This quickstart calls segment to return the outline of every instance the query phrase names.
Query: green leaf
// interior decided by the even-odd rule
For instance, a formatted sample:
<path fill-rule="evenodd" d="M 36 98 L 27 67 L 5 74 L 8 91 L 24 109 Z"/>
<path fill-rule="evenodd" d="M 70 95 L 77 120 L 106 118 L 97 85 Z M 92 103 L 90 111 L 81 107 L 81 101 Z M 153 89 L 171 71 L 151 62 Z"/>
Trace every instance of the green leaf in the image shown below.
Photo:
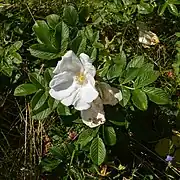
<path fill-rule="evenodd" d="M 124 69 L 126 65 L 126 55 L 124 51 L 123 51 L 120 53 L 113 59 L 114 63 L 119 64 L 123 67 L 121 68 Z"/>
<path fill-rule="evenodd" d="M 148 96 L 151 101 L 157 104 L 161 105 L 168 104 L 169 102 L 169 98 L 166 92 L 163 90 L 159 88 L 151 87 L 147 87 L 143 88 L 143 90 Z"/>
<path fill-rule="evenodd" d="M 57 50 L 54 48 L 50 46 L 43 44 L 35 44 L 31 46 L 29 50 L 30 50 L 31 55 L 32 55 L 39 58 L 44 59 L 50 60 L 52 59 L 56 59 L 58 57 Z"/>
<path fill-rule="evenodd" d="M 90 156 L 93 162 L 94 163 L 98 165 L 101 165 L 103 163 L 106 156 L 106 149 L 104 144 L 101 138 L 98 137 L 96 138 L 92 141 L 92 143 L 90 147 Z"/>
<path fill-rule="evenodd" d="M 138 76 L 140 76 L 144 73 L 147 73 L 149 71 L 153 72 L 154 66 L 154 65 L 150 63 L 147 63 L 145 64 L 141 67 L 139 71 Z"/>
<path fill-rule="evenodd" d="M 48 26 L 44 20 L 37 20 L 34 25 L 33 28 L 34 31 L 39 40 L 43 43 L 47 45 L 50 45 L 51 43 L 50 39 L 51 37 L 51 32 Z"/>
<path fill-rule="evenodd" d="M 81 7 L 79 14 L 79 21 L 83 23 L 87 22 L 86 21 L 87 16 L 88 17 L 90 9 L 89 7 L 85 6 L 86 7 Z"/>
<path fill-rule="evenodd" d="M 172 136 L 172 139 L 173 143 L 177 148 L 180 147 L 180 137 L 176 135 L 177 136 Z"/>
<path fill-rule="evenodd" d="M 143 66 L 144 62 L 144 56 L 136 56 L 128 63 L 127 68 L 127 69 L 130 68 L 141 68 Z"/>
<path fill-rule="evenodd" d="M 12 53 L 15 52 L 20 49 L 23 43 L 23 41 L 16 41 L 13 45 L 12 44 L 8 50 L 8 52 Z"/>
<path fill-rule="evenodd" d="M 50 14 L 52 15 L 48 15 L 47 18 L 46 16 L 47 22 L 50 28 L 51 27 L 53 29 L 55 29 L 56 25 L 60 22 L 60 16 L 55 14 Z"/>
<path fill-rule="evenodd" d="M 79 36 L 78 36 L 74 39 L 73 39 L 72 43 L 71 48 L 75 54 L 79 55 L 79 54 L 84 52 L 86 48 L 86 37 L 84 37 L 81 35 Z"/>
<path fill-rule="evenodd" d="M 78 21 L 78 14 L 76 10 L 73 6 L 66 6 L 64 9 L 63 14 L 63 18 L 66 23 L 71 26 L 76 26 L 76 25 Z"/>
<path fill-rule="evenodd" d="M 59 103 L 59 101 L 54 99 L 51 97 L 49 97 L 48 101 L 48 105 L 53 111 L 56 107 L 57 109 L 57 107 Z"/>
<path fill-rule="evenodd" d="M 99 69 L 97 72 L 97 73 L 100 77 L 104 78 L 104 75 L 105 77 L 108 72 L 110 66 L 111 65 L 106 62 L 103 66 L 103 68 Z"/>
<path fill-rule="evenodd" d="M 175 35 L 178 37 L 180 37 L 180 32 L 176 32 Z"/>
<path fill-rule="evenodd" d="M 1 68 L 2 73 L 6 76 L 11 77 L 12 75 L 13 70 L 13 66 L 3 65 Z"/>
<path fill-rule="evenodd" d="M 38 88 L 36 89 L 44 89 L 45 85 L 45 84 L 44 80 L 42 76 L 35 72 L 34 73 L 30 73 L 29 76 L 30 81 Z"/>
<path fill-rule="evenodd" d="M 13 63 L 18 64 L 22 63 L 22 58 L 20 54 L 16 52 L 12 52 L 14 53 L 11 53 L 10 58 L 11 58 Z"/>
<path fill-rule="evenodd" d="M 95 48 L 94 47 L 91 53 L 90 57 L 94 62 L 96 60 L 97 56 L 97 49 Z"/>
<path fill-rule="evenodd" d="M 166 156 L 168 154 L 172 154 L 170 153 L 174 151 L 174 147 L 172 145 L 172 141 L 169 139 L 165 138 L 160 140 L 159 141 L 156 145 L 155 147 L 155 151 L 161 156 Z"/>
<path fill-rule="evenodd" d="M 64 53 L 66 50 L 68 45 L 69 33 L 69 29 L 67 25 L 63 22 L 61 22 L 56 26 L 55 31 L 55 40 L 54 38 L 55 43 L 55 47 L 62 53 Z"/>
<path fill-rule="evenodd" d="M 32 103 L 31 101 L 32 106 L 32 110 L 35 111 L 42 107 L 47 101 L 47 100 L 49 96 L 48 92 L 43 92 L 42 94 L 40 93 L 36 93 L 32 99 Z"/>
<path fill-rule="evenodd" d="M 44 73 L 44 78 L 46 86 L 49 87 L 49 84 L 52 78 L 52 76 L 53 70 L 49 68 L 46 68 L 45 72 Z"/>
<path fill-rule="evenodd" d="M 158 11 L 158 13 L 161 17 L 163 15 L 168 5 L 168 1 L 166 1 L 163 5 L 159 6 Z"/>
<path fill-rule="evenodd" d="M 112 146 L 116 144 L 116 134 L 114 128 L 111 126 L 104 126 L 104 128 L 103 137 L 106 145 Z"/>
<path fill-rule="evenodd" d="M 176 6 L 177 5 L 172 4 L 168 4 L 168 9 L 170 13 L 176 16 L 179 16 L 178 10 Z"/>
<path fill-rule="evenodd" d="M 139 68 L 128 68 L 127 72 L 126 70 L 125 78 L 123 82 L 123 84 L 125 84 L 131 81 L 136 78 L 139 72 Z"/>
<path fill-rule="evenodd" d="M 46 118 L 52 113 L 52 109 L 48 107 L 47 101 L 45 104 L 35 111 L 35 109 L 32 113 L 32 117 L 33 119 L 42 120 Z"/>
<path fill-rule="evenodd" d="M 40 164 L 41 164 L 42 168 L 42 171 L 45 172 L 52 172 L 61 162 L 61 160 L 59 159 L 50 159 L 50 157 L 46 157 L 48 158 L 43 158 Z"/>
<path fill-rule="evenodd" d="M 121 73 L 122 75 L 122 70 L 123 66 L 120 64 L 114 64 L 111 66 L 110 67 L 107 74 L 107 78 L 110 79 L 117 77 L 120 77 Z"/>
<path fill-rule="evenodd" d="M 123 122 L 115 121 L 110 120 L 108 121 L 117 126 L 126 126 L 127 125 L 127 121 Z"/>
<path fill-rule="evenodd" d="M 62 105 L 64 104 L 59 103 L 57 107 L 57 111 L 58 115 L 71 115 L 71 113 L 69 109 L 69 107 Z"/>
<path fill-rule="evenodd" d="M 92 44 L 96 43 L 99 39 L 99 31 L 96 31 L 93 35 L 92 39 L 91 40 Z"/>
<path fill-rule="evenodd" d="M 114 68 L 113 67 L 111 71 L 116 71 L 114 73 L 115 75 L 113 76 L 117 77 L 121 77 L 123 73 L 123 71 L 126 65 L 126 56 L 123 50 L 121 53 L 116 56 L 113 60 L 115 64 L 114 66 L 113 64 Z"/>
<path fill-rule="evenodd" d="M 98 42 L 95 42 L 91 45 L 93 45 L 93 47 L 101 49 L 104 49 L 104 45 L 102 43 Z"/>
<path fill-rule="evenodd" d="M 151 4 L 147 3 L 142 3 L 138 5 L 137 4 L 138 10 L 138 12 L 141 14 L 148 14 L 152 12 L 153 12 L 153 6 Z"/>
<path fill-rule="evenodd" d="M 180 160 L 180 149 L 176 149 L 174 156 L 174 158 L 177 164 L 179 164 Z"/>
<path fill-rule="evenodd" d="M 32 111 L 34 109 L 40 98 L 43 94 L 44 92 L 44 90 L 40 89 L 39 89 L 32 98 L 30 103 Z"/>
<path fill-rule="evenodd" d="M 90 26 L 86 26 L 84 31 L 85 33 L 86 38 L 88 39 L 93 43 L 92 41 L 93 35 L 92 25 L 88 25 Z"/>
<path fill-rule="evenodd" d="M 120 103 L 125 107 L 129 101 L 130 99 L 131 94 L 130 90 L 122 86 L 121 90 L 122 94 L 122 101 Z"/>
<path fill-rule="evenodd" d="M 149 71 L 147 72 L 146 72 L 137 77 L 135 81 L 134 86 L 136 88 L 140 88 L 148 85 L 154 82 L 158 77 L 159 76 L 159 72 L 155 71 Z"/>
<path fill-rule="evenodd" d="M 93 140 L 94 136 L 92 136 L 93 130 L 94 129 L 87 129 L 85 130 L 79 135 L 77 143 L 80 144 L 80 148 L 82 149 L 84 147 L 90 142 Z"/>
<path fill-rule="evenodd" d="M 22 84 L 17 87 L 16 88 L 14 92 L 14 96 L 24 96 L 32 94 L 36 92 L 37 90 L 36 86 L 35 86 L 32 84 Z"/>
<path fill-rule="evenodd" d="M 146 95 L 142 90 L 138 89 L 137 89 L 133 91 L 132 94 L 132 100 L 134 105 L 139 109 L 143 111 L 147 110 L 148 106 L 147 96 Z"/>
<path fill-rule="evenodd" d="M 67 157 L 64 147 L 63 149 L 63 145 L 64 145 L 66 144 L 62 144 L 59 146 L 53 146 L 49 149 L 50 153 L 54 156 L 52 157 L 56 157 L 58 159 L 65 160 L 63 159 Z"/>

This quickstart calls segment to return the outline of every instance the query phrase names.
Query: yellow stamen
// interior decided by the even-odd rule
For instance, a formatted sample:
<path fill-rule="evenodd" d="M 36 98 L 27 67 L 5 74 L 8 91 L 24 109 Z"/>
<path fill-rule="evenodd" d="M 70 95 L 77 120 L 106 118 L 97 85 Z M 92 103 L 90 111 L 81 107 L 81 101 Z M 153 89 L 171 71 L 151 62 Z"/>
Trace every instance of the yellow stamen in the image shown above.
<path fill-rule="evenodd" d="M 84 83 L 86 79 L 85 75 L 81 72 L 79 73 L 78 73 L 76 77 L 76 81 L 81 85 L 84 84 Z"/>

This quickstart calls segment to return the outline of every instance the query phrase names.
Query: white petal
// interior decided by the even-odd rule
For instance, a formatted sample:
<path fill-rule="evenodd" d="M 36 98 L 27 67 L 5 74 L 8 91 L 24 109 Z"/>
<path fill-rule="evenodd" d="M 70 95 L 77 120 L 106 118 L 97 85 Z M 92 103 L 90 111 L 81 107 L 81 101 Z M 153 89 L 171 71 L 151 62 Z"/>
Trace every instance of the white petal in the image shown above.
<path fill-rule="evenodd" d="M 81 71 L 82 67 L 82 65 L 80 61 L 76 55 L 75 55 L 73 51 L 69 50 L 71 51 L 68 51 L 63 57 L 62 55 L 62 60 L 58 62 L 57 66 L 56 67 L 53 72 L 55 74 L 57 74 L 65 71 L 69 72 L 73 72 L 76 73 Z"/>
<path fill-rule="evenodd" d="M 73 91 L 71 95 L 63 99 L 62 99 L 61 103 L 67 106 L 69 106 L 73 104 L 74 104 L 75 97 L 76 97 L 79 90 L 79 87 L 77 90 Z"/>
<path fill-rule="evenodd" d="M 64 73 L 60 73 L 54 76 L 52 79 L 49 84 L 50 88 L 52 88 L 56 91 L 59 91 L 64 90 L 68 88 L 72 85 L 73 81 L 74 81 L 73 78 L 72 74 L 68 72 L 62 72 Z"/>
<path fill-rule="evenodd" d="M 94 77 L 96 73 L 96 69 L 95 68 L 92 64 L 92 61 L 89 57 L 89 56 L 83 53 L 80 54 L 80 59 L 83 65 L 85 72 L 90 74 Z"/>
<path fill-rule="evenodd" d="M 89 84 L 90 83 L 94 88 L 95 86 L 95 81 L 94 77 L 90 74 L 86 74 L 86 78 Z"/>
<path fill-rule="evenodd" d="M 98 92 L 95 88 L 91 83 L 91 81 L 88 81 L 88 83 L 80 87 L 77 94 L 76 95 L 75 100 L 74 98 L 74 102 L 73 104 L 75 109 L 80 110 L 85 110 L 89 108 L 90 107 L 90 103 L 95 100 L 98 96 L 99 93 Z"/>
<path fill-rule="evenodd" d="M 83 123 L 92 128 L 93 128 L 105 123 L 106 119 L 105 118 L 105 114 L 103 109 L 103 105 L 101 99 L 98 97 L 94 102 L 93 100 L 91 107 L 89 109 L 81 111 L 81 115 Z"/>
<path fill-rule="evenodd" d="M 91 63 L 92 65 L 92 61 L 88 55 L 84 53 L 81 53 L 80 56 L 79 56 L 83 64 L 87 63 Z"/>
<path fill-rule="evenodd" d="M 95 100 L 98 96 L 99 94 L 97 90 L 96 91 L 95 87 L 92 86 L 90 82 L 89 82 L 81 88 L 81 92 L 79 93 L 81 93 L 81 97 L 85 102 L 90 103 Z"/>
<path fill-rule="evenodd" d="M 69 88 L 62 90 L 56 91 L 56 90 L 52 88 L 53 89 L 50 89 L 49 93 L 54 99 L 62 101 L 60 100 L 62 100 L 70 96 L 71 96 L 72 93 L 76 91 L 79 87 L 74 81 L 73 83 Z"/>
<path fill-rule="evenodd" d="M 75 109 L 80 111 L 89 109 L 90 108 L 90 104 L 86 102 L 81 98 L 80 98 L 73 103 Z"/>

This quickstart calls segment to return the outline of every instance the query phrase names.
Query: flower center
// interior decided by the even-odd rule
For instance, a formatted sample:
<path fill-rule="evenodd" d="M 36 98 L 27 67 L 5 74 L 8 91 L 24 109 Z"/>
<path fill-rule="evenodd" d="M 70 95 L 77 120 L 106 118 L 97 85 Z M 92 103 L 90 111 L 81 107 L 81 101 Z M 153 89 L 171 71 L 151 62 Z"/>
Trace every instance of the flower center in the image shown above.
<path fill-rule="evenodd" d="M 78 84 L 83 85 L 85 82 L 86 81 L 86 77 L 85 77 L 84 73 L 80 72 L 76 75 L 76 82 L 77 80 Z"/>

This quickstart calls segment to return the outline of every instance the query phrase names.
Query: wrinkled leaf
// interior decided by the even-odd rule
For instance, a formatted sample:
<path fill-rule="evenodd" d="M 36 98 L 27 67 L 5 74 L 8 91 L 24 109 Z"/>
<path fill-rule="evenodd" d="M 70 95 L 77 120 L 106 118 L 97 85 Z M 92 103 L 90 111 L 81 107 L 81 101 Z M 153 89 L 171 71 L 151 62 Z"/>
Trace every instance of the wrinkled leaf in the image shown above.
<path fill-rule="evenodd" d="M 128 63 L 127 68 L 127 69 L 130 68 L 141 68 L 143 66 L 144 62 L 144 56 L 136 56 Z"/>
<path fill-rule="evenodd" d="M 46 118 L 52 113 L 52 109 L 47 106 L 49 105 L 45 104 L 44 105 L 40 107 L 37 111 L 33 111 L 32 119 L 33 117 L 33 119 L 42 120 Z"/>
<path fill-rule="evenodd" d="M 104 144 L 101 138 L 98 137 L 96 138 L 92 141 L 92 143 L 90 147 L 90 156 L 93 162 L 94 163 L 98 165 L 102 164 L 104 161 L 106 154 L 106 149 Z"/>
<path fill-rule="evenodd" d="M 159 72 L 155 71 L 149 71 L 147 72 L 146 72 L 137 77 L 135 81 L 134 86 L 136 88 L 140 88 L 148 85 L 154 82 L 158 77 L 159 76 Z"/>
<path fill-rule="evenodd" d="M 69 33 L 69 29 L 67 25 L 63 22 L 61 22 L 56 26 L 55 31 L 55 38 L 54 36 L 55 40 L 54 38 L 55 47 L 62 53 L 64 53 L 66 50 L 68 45 Z"/>
<path fill-rule="evenodd" d="M 178 16 L 179 15 L 178 10 L 176 6 L 177 5 L 172 4 L 168 4 L 168 8 L 169 12 L 176 16 Z"/>
<path fill-rule="evenodd" d="M 49 97 L 48 101 L 48 105 L 53 111 L 56 107 L 57 109 L 57 107 L 59 103 L 59 101 L 54 99 L 55 98 Z"/>
<path fill-rule="evenodd" d="M 43 44 L 35 44 L 29 47 L 31 48 L 29 49 L 31 54 L 32 55 L 39 58 L 44 59 L 50 60 L 52 59 L 56 59 L 58 57 L 57 50 L 54 48 L 50 46 Z"/>
<path fill-rule="evenodd" d="M 56 25 L 60 22 L 60 16 L 55 14 L 50 14 L 52 15 L 49 15 L 46 17 L 48 25 L 53 29 L 55 29 Z"/>
<path fill-rule="evenodd" d="M 29 76 L 30 81 L 38 88 L 36 89 L 44 89 L 45 84 L 44 80 L 42 76 L 35 72 L 34 73 L 30 73 Z"/>
<path fill-rule="evenodd" d="M 64 104 L 59 103 L 57 107 L 57 113 L 60 115 L 71 115 L 69 108 L 69 107 L 62 105 Z"/>
<path fill-rule="evenodd" d="M 78 20 L 78 14 L 76 10 L 73 6 L 66 6 L 64 9 L 63 14 L 63 18 L 66 23 L 71 26 L 75 26 L 77 24 Z"/>
<path fill-rule="evenodd" d="M 20 49 L 23 43 L 23 41 L 16 41 L 13 45 L 12 44 L 8 50 L 10 53 L 16 52 L 16 51 Z"/>
<path fill-rule="evenodd" d="M 84 52 L 86 47 L 86 37 L 80 36 L 78 36 L 74 39 L 73 39 L 72 43 L 71 48 L 75 54 L 79 55 L 79 54 Z"/>
<path fill-rule="evenodd" d="M 32 94 L 36 92 L 37 90 L 36 86 L 35 86 L 32 84 L 22 84 L 17 87 L 16 88 L 14 92 L 14 96 L 24 96 Z"/>
<path fill-rule="evenodd" d="M 92 141 L 94 137 L 93 134 L 94 129 L 89 129 L 91 128 L 84 130 L 80 135 L 78 138 L 78 139 L 77 143 L 80 144 L 80 148 L 82 148 L 88 144 L 88 143 Z"/>
<path fill-rule="evenodd" d="M 18 64 L 22 63 L 22 58 L 20 54 L 16 52 L 12 52 L 14 53 L 10 53 L 12 54 L 10 55 L 13 63 Z"/>
<path fill-rule="evenodd" d="M 51 37 L 51 33 L 49 28 L 45 21 L 43 20 L 37 20 L 34 25 L 33 28 L 34 31 L 39 40 L 43 43 L 49 45 L 51 44 L 50 37 Z"/>
<path fill-rule="evenodd" d="M 51 81 L 52 77 L 52 73 L 53 73 L 52 69 L 48 68 L 47 67 L 44 73 L 44 78 L 46 86 L 49 86 L 49 82 Z"/>
<path fill-rule="evenodd" d="M 39 91 L 39 93 L 36 93 L 32 99 L 31 106 L 32 104 L 32 110 L 35 111 L 42 107 L 46 102 L 48 98 L 49 95 L 48 92 L 44 92 L 43 90 L 43 93 Z"/>
<path fill-rule="evenodd" d="M 121 104 L 124 106 L 126 106 L 130 99 L 131 94 L 130 90 L 122 86 L 121 90 L 122 94 L 122 99 Z"/>
<path fill-rule="evenodd" d="M 131 81 L 136 78 L 139 72 L 139 68 L 129 68 L 126 72 L 124 82 L 123 80 L 123 84 L 125 84 Z"/>
<path fill-rule="evenodd" d="M 104 141 L 106 145 L 112 146 L 116 144 L 116 134 L 114 128 L 111 126 L 104 126 L 104 130 L 103 135 Z"/>
<path fill-rule="evenodd" d="M 147 87 L 143 88 L 143 90 L 148 96 L 151 101 L 157 104 L 161 105 L 168 104 L 169 102 L 169 98 L 167 93 L 163 90 L 159 88 L 150 87 Z"/>
<path fill-rule="evenodd" d="M 135 89 L 132 93 L 132 100 L 134 105 L 139 109 L 143 111 L 147 110 L 148 106 L 147 96 L 146 95 L 142 90 L 138 89 L 136 91 Z"/>

